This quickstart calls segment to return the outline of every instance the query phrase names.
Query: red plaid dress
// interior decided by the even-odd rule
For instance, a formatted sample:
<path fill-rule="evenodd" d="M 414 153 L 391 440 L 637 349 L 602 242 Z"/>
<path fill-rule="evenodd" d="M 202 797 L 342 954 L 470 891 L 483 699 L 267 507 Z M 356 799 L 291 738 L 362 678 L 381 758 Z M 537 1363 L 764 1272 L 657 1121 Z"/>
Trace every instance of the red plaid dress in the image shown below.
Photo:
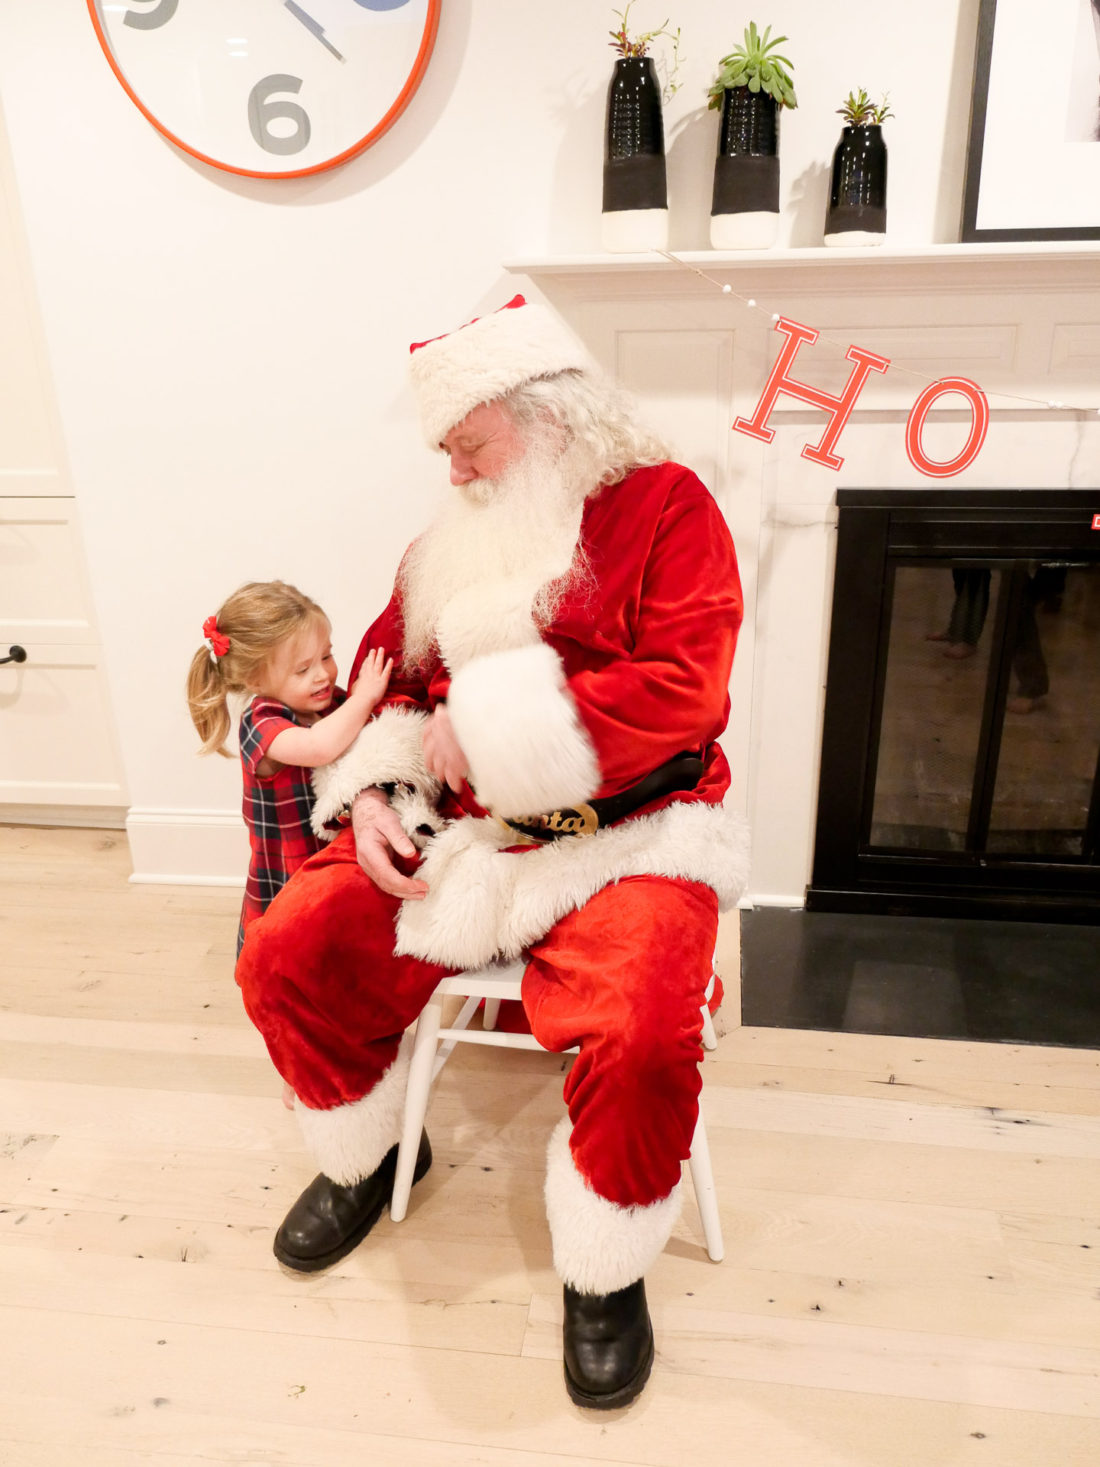
<path fill-rule="evenodd" d="M 326 844 L 313 831 L 310 820 L 315 799 L 308 767 L 281 764 L 273 775 L 261 776 L 257 771 L 275 737 L 288 728 L 305 726 L 287 705 L 257 695 L 248 705 L 239 724 L 239 742 L 244 784 L 242 812 L 249 834 L 251 853 L 236 948 L 239 954 L 246 926 L 265 910 L 295 870 Z M 347 694 L 336 688 L 331 709 L 341 705 Z"/>

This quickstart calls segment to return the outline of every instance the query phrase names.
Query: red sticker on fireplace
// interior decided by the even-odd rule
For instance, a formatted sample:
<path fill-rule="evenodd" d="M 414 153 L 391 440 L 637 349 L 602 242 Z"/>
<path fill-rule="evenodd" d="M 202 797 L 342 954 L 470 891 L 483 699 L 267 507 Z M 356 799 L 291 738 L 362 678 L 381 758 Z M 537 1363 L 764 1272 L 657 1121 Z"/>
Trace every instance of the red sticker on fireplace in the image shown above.
<path fill-rule="evenodd" d="M 1091 528 L 1094 530 L 1100 530 L 1100 514 L 1093 514 Z"/>

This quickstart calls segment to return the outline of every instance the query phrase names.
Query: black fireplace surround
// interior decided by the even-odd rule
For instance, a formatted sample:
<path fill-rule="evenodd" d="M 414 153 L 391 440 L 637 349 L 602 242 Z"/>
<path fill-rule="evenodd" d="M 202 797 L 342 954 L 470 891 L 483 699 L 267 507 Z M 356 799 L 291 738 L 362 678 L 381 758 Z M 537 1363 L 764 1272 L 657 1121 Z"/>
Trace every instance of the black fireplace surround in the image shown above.
<path fill-rule="evenodd" d="M 806 901 L 807 910 L 1100 923 L 1100 490 L 953 490 L 841 490 L 813 872 Z"/>

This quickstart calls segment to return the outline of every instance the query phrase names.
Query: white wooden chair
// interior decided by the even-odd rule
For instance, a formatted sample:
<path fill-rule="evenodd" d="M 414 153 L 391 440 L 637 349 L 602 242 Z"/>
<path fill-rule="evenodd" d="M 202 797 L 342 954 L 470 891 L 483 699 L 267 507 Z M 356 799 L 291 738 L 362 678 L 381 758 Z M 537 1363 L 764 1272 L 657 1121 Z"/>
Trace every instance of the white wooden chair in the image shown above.
<path fill-rule="evenodd" d="M 519 1000 L 524 963 L 519 962 L 456 974 L 440 982 L 418 1020 L 406 1090 L 404 1128 L 400 1143 L 390 1210 L 391 1220 L 400 1222 L 406 1215 L 417 1151 L 425 1119 L 431 1086 L 455 1047 L 460 1042 L 519 1049 L 544 1049 L 532 1035 L 500 1032 L 495 1027 L 501 1000 Z M 724 1257 L 724 1246 L 701 1102 L 689 1164 L 709 1258 L 717 1262 Z M 445 999 L 457 995 L 466 999 L 451 1026 L 441 1027 Z M 717 1042 L 707 1002 L 703 1004 L 703 1046 L 713 1050 Z M 470 1022 L 484 999 L 483 1028 L 469 1029 Z M 711 995 L 714 980 L 712 975 L 706 997 Z"/>

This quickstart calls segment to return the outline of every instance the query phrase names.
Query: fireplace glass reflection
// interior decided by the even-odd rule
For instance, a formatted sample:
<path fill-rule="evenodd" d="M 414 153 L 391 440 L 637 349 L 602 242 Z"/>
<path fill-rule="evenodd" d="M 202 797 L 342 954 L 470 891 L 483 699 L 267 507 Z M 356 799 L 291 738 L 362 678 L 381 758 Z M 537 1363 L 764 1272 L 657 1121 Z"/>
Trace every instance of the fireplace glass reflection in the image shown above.
<path fill-rule="evenodd" d="M 1071 861 L 1086 855 L 1100 748 L 1100 564 L 1056 561 L 969 561 L 924 559 L 918 564 L 894 563 L 888 578 L 889 616 L 869 830 L 865 848 Z"/>

